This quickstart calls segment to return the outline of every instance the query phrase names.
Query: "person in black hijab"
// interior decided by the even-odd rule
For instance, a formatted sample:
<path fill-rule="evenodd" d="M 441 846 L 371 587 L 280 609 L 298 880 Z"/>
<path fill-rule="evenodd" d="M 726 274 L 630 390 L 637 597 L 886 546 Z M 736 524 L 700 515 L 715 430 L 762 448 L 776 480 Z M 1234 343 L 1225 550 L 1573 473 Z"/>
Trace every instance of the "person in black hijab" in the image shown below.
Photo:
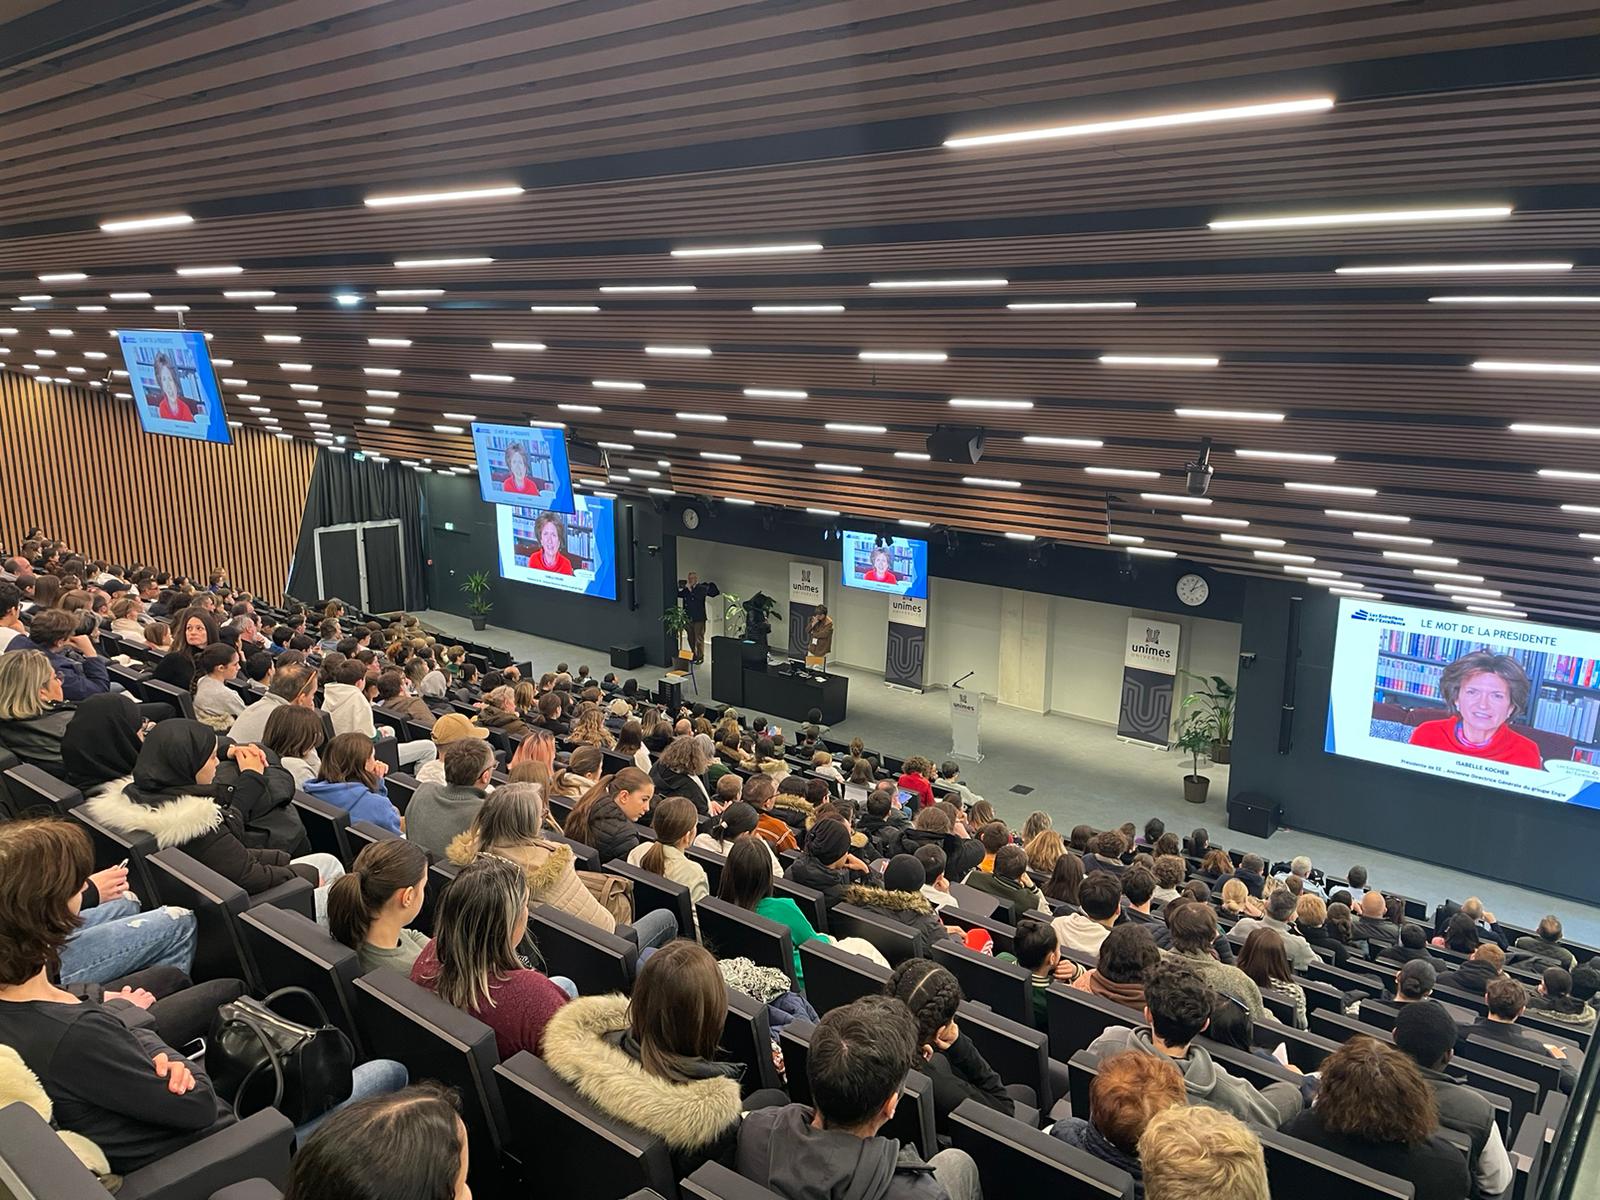
<path fill-rule="evenodd" d="M 143 718 L 138 706 L 125 694 L 105 693 L 91 697 L 80 704 L 62 739 L 61 753 L 67 782 L 85 792 L 117 779 L 131 775 L 141 747 Z"/>
<path fill-rule="evenodd" d="M 259 747 L 236 745 L 228 752 L 240 769 L 234 782 L 218 787 L 214 783 L 218 761 L 216 732 L 195 720 L 173 719 L 160 723 L 145 736 L 130 778 L 107 788 L 85 801 L 85 813 L 122 833 L 149 833 L 161 849 L 177 847 L 253 895 L 281 885 L 298 876 L 319 884 L 318 865 L 292 863 L 284 851 L 246 846 L 240 809 L 261 806 L 266 760 Z"/>

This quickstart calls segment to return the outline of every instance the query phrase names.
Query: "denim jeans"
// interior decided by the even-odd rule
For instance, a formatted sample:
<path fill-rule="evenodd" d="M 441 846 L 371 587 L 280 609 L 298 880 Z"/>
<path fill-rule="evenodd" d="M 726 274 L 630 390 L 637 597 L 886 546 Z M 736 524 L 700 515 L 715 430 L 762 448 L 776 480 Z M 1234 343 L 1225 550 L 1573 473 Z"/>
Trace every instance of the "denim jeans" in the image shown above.
<path fill-rule="evenodd" d="M 550 981 L 566 994 L 569 999 L 576 999 L 578 995 L 577 985 L 569 978 L 562 976 L 549 976 Z"/>
<path fill-rule="evenodd" d="M 679 935 L 679 928 L 675 915 L 669 909 L 659 909 L 637 916 L 632 926 L 641 950 L 648 948 L 658 948 L 665 945 Z"/>
<path fill-rule="evenodd" d="M 105 983 L 147 967 L 167 965 L 188 973 L 195 958 L 196 918 L 188 909 L 165 906 L 141 912 L 138 901 L 124 897 L 99 904 L 82 915 L 81 927 L 70 936 L 61 953 L 60 984 Z"/>
<path fill-rule="evenodd" d="M 335 1112 L 357 1101 L 393 1093 L 407 1086 L 409 1077 L 406 1067 L 395 1060 L 377 1059 L 355 1066 L 353 1074 L 352 1091 L 349 1097 L 326 1112 L 297 1127 L 295 1131 L 298 1144 L 302 1146 L 319 1125 Z"/>
<path fill-rule="evenodd" d="M 398 755 L 401 765 L 415 768 L 435 760 L 438 756 L 438 746 L 430 740 L 415 740 L 398 742 Z"/>

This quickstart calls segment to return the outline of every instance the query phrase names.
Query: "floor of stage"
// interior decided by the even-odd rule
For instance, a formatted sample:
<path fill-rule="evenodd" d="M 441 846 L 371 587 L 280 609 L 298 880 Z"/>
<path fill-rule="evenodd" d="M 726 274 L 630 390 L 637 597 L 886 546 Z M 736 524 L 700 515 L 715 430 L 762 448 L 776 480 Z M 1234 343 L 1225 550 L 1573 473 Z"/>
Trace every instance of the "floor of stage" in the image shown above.
<path fill-rule="evenodd" d="M 1283 828 L 1270 841 L 1227 830 L 1226 801 L 1229 767 L 1215 764 L 1202 768 L 1212 781 L 1208 803 L 1194 806 L 1183 801 L 1181 779 L 1188 771 L 1187 756 L 1143 748 L 1120 741 L 1109 725 L 1003 707 L 986 698 L 982 711 L 981 763 L 963 763 L 963 779 L 1015 827 L 1034 809 L 1049 813 L 1062 833 L 1083 822 L 1101 828 L 1158 817 L 1180 834 L 1205 825 L 1215 842 L 1282 861 L 1304 852 L 1320 867 L 1340 873 L 1357 863 L 1367 866 L 1372 884 L 1432 902 L 1445 897 L 1459 900 L 1475 891 L 1498 917 L 1529 927 L 1550 911 L 1560 916 L 1568 936 L 1592 945 L 1600 944 L 1600 908 L 1499 882 L 1482 882 L 1455 870 L 1372 848 Z M 831 728 L 830 737 L 845 741 L 855 737 L 903 756 L 918 752 L 938 761 L 950 750 L 948 699 L 943 689 L 918 694 L 885 687 L 880 673 L 830 665 L 829 670 L 850 677 L 849 719 Z M 598 677 L 610 669 L 604 652 L 494 627 L 475 635 L 467 618 L 426 610 L 418 618 L 444 633 L 472 637 L 547 669 L 563 659 L 575 667 L 586 662 Z M 703 696 L 710 696 L 709 663 L 696 670 Z M 643 682 L 660 677 L 660 667 L 631 672 Z"/>

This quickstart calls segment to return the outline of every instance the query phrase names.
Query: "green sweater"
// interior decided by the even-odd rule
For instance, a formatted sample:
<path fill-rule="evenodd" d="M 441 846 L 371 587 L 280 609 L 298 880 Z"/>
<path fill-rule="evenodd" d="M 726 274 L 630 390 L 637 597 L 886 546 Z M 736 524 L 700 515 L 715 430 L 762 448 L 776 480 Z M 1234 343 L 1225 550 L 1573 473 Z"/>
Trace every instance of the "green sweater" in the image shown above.
<path fill-rule="evenodd" d="M 754 911 L 757 915 L 786 926 L 790 931 L 794 954 L 794 971 L 796 990 L 803 988 L 803 979 L 799 949 L 802 944 L 820 937 L 793 899 L 787 897 L 769 896 L 759 900 Z"/>

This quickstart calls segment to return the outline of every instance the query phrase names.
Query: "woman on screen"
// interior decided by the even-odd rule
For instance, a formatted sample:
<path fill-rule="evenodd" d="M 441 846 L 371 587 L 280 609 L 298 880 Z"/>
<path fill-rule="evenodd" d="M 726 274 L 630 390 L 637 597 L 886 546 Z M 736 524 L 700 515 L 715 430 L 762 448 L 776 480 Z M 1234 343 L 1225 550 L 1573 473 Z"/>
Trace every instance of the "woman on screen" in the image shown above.
<path fill-rule="evenodd" d="M 501 489 L 509 493 L 537 496 L 543 491 L 541 481 L 529 473 L 529 454 L 527 446 L 520 442 L 514 441 L 507 445 L 505 452 L 508 473 L 500 482 Z"/>
<path fill-rule="evenodd" d="M 1511 716 L 1527 710 L 1532 683 L 1520 664 L 1513 657 L 1482 650 L 1469 653 L 1446 666 L 1439 681 L 1440 691 L 1452 711 L 1450 716 L 1417 725 L 1409 740 L 1411 745 L 1440 750 L 1466 757 L 1484 759 L 1543 770 L 1543 757 L 1535 741 L 1510 729 Z"/>
<path fill-rule="evenodd" d="M 161 419 L 193 423 L 195 418 L 193 410 L 182 393 L 174 364 L 166 352 L 157 352 L 152 365 L 154 376 L 162 396 L 156 413 Z"/>
<path fill-rule="evenodd" d="M 534 530 L 541 547 L 528 557 L 527 565 L 530 569 L 571 576 L 574 572 L 570 561 L 564 553 L 565 531 L 561 516 L 551 512 L 543 512 L 536 521 Z"/>
<path fill-rule="evenodd" d="M 871 567 L 863 576 L 864 580 L 877 583 L 894 584 L 899 582 L 898 576 L 891 570 L 889 549 L 883 546 L 878 546 L 873 549 L 871 556 Z"/>

